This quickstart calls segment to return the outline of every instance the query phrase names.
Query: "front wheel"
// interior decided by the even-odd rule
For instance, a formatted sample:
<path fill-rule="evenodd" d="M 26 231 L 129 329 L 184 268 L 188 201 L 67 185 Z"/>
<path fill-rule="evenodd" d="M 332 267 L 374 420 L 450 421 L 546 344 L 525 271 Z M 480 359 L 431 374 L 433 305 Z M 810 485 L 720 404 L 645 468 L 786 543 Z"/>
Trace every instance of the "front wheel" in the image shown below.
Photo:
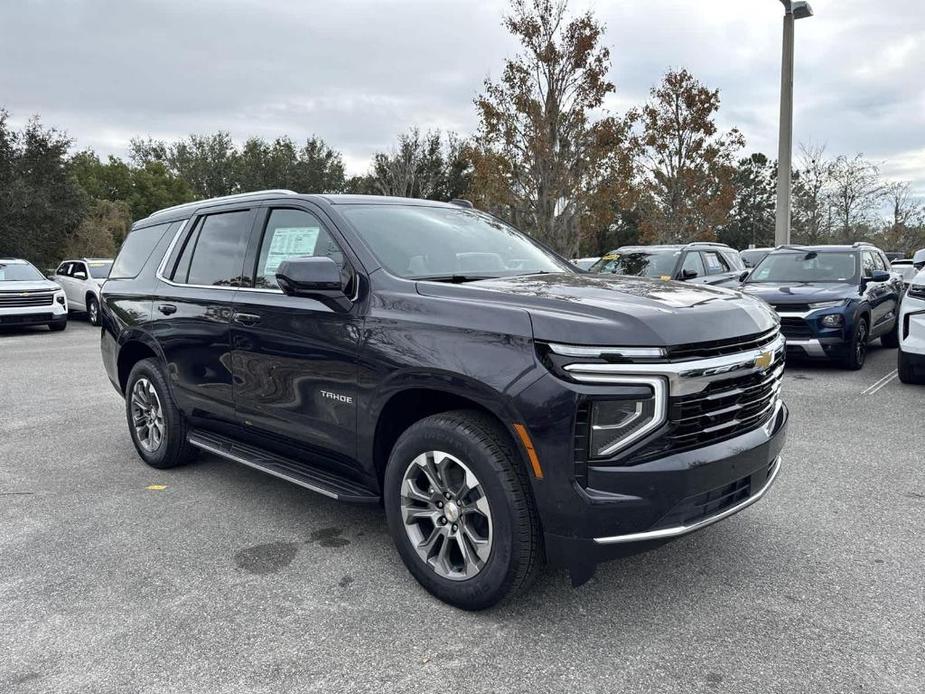
<path fill-rule="evenodd" d="M 899 379 L 902 383 L 909 384 L 925 384 L 925 374 L 917 371 L 908 355 L 900 350 L 898 353 L 897 364 L 897 368 Z"/>
<path fill-rule="evenodd" d="M 160 469 L 172 468 L 190 461 L 195 457 L 195 450 L 188 442 L 188 427 L 184 417 L 174 401 L 157 359 L 149 358 L 138 362 L 131 371 L 127 382 L 125 396 L 126 416 L 132 441 L 139 455 L 148 465 Z"/>
<path fill-rule="evenodd" d="M 866 318 L 860 318 L 856 323 L 854 332 L 851 340 L 848 346 L 848 351 L 842 361 L 843 367 L 850 370 L 860 370 L 864 365 L 866 359 L 868 344 L 869 330 L 868 323 Z"/>
<path fill-rule="evenodd" d="M 517 456 L 510 436 L 495 420 L 479 412 L 462 410 L 433 415 L 414 424 L 400 436 L 390 456 L 384 479 L 385 508 L 391 535 L 406 566 L 420 584 L 439 599 L 468 611 L 487 608 L 531 583 L 540 562 L 541 548 L 539 525 L 525 470 Z"/>

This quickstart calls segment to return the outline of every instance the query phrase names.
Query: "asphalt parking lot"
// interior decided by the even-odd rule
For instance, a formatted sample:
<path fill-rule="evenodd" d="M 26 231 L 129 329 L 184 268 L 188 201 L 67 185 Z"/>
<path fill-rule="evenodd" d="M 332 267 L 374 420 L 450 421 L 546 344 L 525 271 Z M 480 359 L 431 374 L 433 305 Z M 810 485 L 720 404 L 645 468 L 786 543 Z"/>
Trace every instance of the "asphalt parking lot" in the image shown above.
<path fill-rule="evenodd" d="M 862 372 L 846 372 L 824 365 L 792 364 L 784 381 L 792 417 L 783 471 L 766 499 L 731 519 L 653 552 L 600 567 L 593 581 L 575 591 L 563 572 L 545 571 L 531 592 L 490 612 L 464 613 L 436 601 L 413 581 L 393 550 L 380 509 L 343 505 L 214 456 L 184 468 L 162 472 L 141 464 L 127 435 L 122 402 L 105 378 L 98 351 L 98 330 L 74 319 L 64 334 L 37 330 L 0 334 L 0 692 L 219 692 L 346 691 L 392 692 L 555 691 L 586 692 L 922 692 L 925 676 L 925 387 L 903 386 L 893 376 L 896 352 L 874 347 Z"/>

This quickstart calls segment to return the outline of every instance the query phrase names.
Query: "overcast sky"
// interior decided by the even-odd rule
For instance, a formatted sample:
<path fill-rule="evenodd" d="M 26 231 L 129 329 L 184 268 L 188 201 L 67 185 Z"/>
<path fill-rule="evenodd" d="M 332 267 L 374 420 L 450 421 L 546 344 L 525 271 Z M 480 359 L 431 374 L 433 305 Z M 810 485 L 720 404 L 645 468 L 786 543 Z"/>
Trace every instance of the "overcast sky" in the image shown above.
<path fill-rule="evenodd" d="M 172 138 L 224 129 L 240 140 L 251 134 L 271 138 L 285 133 L 298 140 L 315 133 L 343 152 L 349 173 L 364 173 L 371 152 L 389 147 L 397 133 L 412 125 L 471 133 L 477 125 L 472 100 L 486 77 L 496 77 L 516 46 L 499 25 L 506 3 L 502 0 L 83 0 L 0 0 L 0 103 L 19 126 L 33 113 L 102 154 L 124 154 L 130 137 Z M 882 164 L 887 176 L 914 181 L 919 192 L 925 194 L 925 11 L 922 0 L 812 0 L 817 16 L 797 23 L 795 142 L 825 143 L 830 154 L 861 152 Z M 608 106 L 617 112 L 641 101 L 668 67 L 686 67 L 709 86 L 722 91 L 721 125 L 741 128 L 751 149 L 776 155 L 782 8 L 777 0 L 572 0 L 576 10 L 591 6 L 607 27 L 606 42 L 614 57 L 611 78 L 618 90 Z"/>

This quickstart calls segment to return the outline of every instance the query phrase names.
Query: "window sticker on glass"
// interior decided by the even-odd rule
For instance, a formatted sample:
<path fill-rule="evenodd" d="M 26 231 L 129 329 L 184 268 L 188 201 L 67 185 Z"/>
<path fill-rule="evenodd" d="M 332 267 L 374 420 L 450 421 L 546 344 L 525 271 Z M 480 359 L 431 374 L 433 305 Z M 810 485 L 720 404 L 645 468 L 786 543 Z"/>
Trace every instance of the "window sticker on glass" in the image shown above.
<path fill-rule="evenodd" d="M 279 228 L 275 229 L 264 267 L 264 275 L 271 276 L 275 274 L 279 266 L 284 260 L 296 256 L 313 256 L 317 240 L 320 231 L 320 227 L 300 227 L 298 228 Z"/>

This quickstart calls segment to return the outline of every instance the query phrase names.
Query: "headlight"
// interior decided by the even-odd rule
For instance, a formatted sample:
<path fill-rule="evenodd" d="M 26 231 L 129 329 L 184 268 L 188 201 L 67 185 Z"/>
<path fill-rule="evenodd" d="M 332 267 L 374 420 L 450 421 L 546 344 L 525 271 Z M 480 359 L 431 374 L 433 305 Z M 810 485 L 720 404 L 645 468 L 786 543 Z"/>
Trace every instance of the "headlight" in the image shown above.
<path fill-rule="evenodd" d="M 844 304 L 844 300 L 839 300 L 835 301 L 829 301 L 816 303 L 812 303 L 808 304 L 810 310 L 814 310 L 828 308 L 836 307 L 840 306 Z"/>
<path fill-rule="evenodd" d="M 590 422 L 590 452 L 592 457 L 607 457 L 638 440 L 661 425 L 665 421 L 667 407 L 665 381 L 659 378 L 644 378 L 629 377 L 620 380 L 619 385 L 638 386 L 631 389 L 638 393 L 618 400 L 597 400 L 592 403 Z"/>
<path fill-rule="evenodd" d="M 907 296 L 920 299 L 925 299 L 925 285 L 917 284 L 911 284 L 908 289 Z"/>
<path fill-rule="evenodd" d="M 840 314 L 832 314 L 823 316 L 821 320 L 821 324 L 825 327 L 834 328 L 842 326 L 843 322 L 843 315 L 839 313 Z"/>

